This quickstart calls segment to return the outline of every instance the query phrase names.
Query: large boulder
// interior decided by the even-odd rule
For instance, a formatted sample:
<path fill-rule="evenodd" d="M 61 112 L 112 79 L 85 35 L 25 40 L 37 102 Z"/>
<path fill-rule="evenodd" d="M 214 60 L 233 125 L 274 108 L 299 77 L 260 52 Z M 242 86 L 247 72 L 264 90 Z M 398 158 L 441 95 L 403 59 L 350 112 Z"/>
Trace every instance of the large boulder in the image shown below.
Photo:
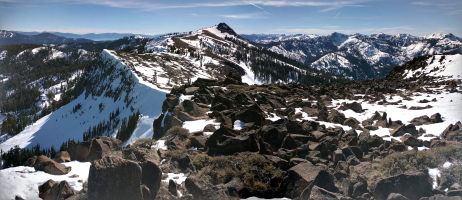
<path fill-rule="evenodd" d="M 81 162 L 85 162 L 89 161 L 87 160 L 90 148 L 91 142 L 92 141 L 83 141 L 85 142 L 81 142 L 75 143 L 77 142 L 72 142 L 68 144 L 68 151 L 70 155 L 72 160 L 76 160 Z"/>
<path fill-rule="evenodd" d="M 266 125 L 260 129 L 260 134 L 264 142 L 270 145 L 272 151 L 277 151 L 281 146 L 284 139 L 288 133 L 286 126 L 285 126 L 281 124 L 273 124 L 269 125 Z"/>
<path fill-rule="evenodd" d="M 208 184 L 198 179 L 188 177 L 185 181 L 185 186 L 187 190 L 190 194 L 192 194 L 194 200 L 216 200 L 218 199 L 223 200 L 232 199 L 221 189 L 220 189 L 213 185 Z"/>
<path fill-rule="evenodd" d="M 428 196 L 432 195 L 432 180 L 428 174 L 429 173 L 417 172 L 419 173 L 406 174 L 402 174 L 395 176 L 389 177 L 378 181 L 375 186 L 373 193 L 374 197 L 378 200 L 386 200 L 391 193 L 398 193 L 404 196 L 409 199 L 417 199 Z"/>
<path fill-rule="evenodd" d="M 63 200 L 68 198 L 75 194 L 75 193 L 67 182 L 68 181 L 62 181 L 59 183 L 57 183 L 51 179 L 39 186 L 39 197 L 43 199 L 44 200 Z"/>
<path fill-rule="evenodd" d="M 90 169 L 88 181 L 88 196 L 90 200 L 93 199 L 103 200 L 110 199 L 132 199 L 136 200 L 147 199 L 153 199 L 155 196 L 159 188 L 161 177 L 161 171 L 155 163 L 148 161 L 140 164 L 141 166 L 136 162 L 117 157 L 109 156 L 101 159 L 93 161 Z"/>
<path fill-rule="evenodd" d="M 240 135 L 235 131 L 226 127 L 222 127 L 214 132 L 207 140 L 205 144 L 207 151 L 209 155 L 230 155 L 239 152 L 245 152 L 249 151 L 252 152 L 256 152 L 260 149 L 258 140 L 255 132 Z"/>
<path fill-rule="evenodd" d="M 289 169 L 287 176 L 284 182 L 286 186 L 286 192 L 285 196 L 291 198 L 298 198 L 304 193 L 308 193 L 314 185 L 333 192 L 337 192 L 339 190 L 335 187 L 334 180 L 335 178 L 327 171 L 322 167 L 314 165 L 308 162 L 303 162 Z"/>
<path fill-rule="evenodd" d="M 420 135 L 416 128 L 413 124 L 409 124 L 407 125 L 402 125 L 396 128 L 390 132 L 391 136 L 396 137 L 402 136 L 406 133 L 408 133 L 414 136 Z"/>
<path fill-rule="evenodd" d="M 446 139 L 449 140 L 462 141 L 462 124 L 459 120 L 458 122 L 454 124 L 450 124 L 441 134 L 441 137 Z"/>
<path fill-rule="evenodd" d="M 363 112 L 363 110 L 361 104 L 357 102 L 353 102 L 351 103 L 347 103 L 343 104 L 343 107 L 347 108 L 345 109 L 350 109 L 357 113 L 359 113 Z"/>
<path fill-rule="evenodd" d="M 302 194 L 300 198 L 300 199 L 313 200 L 346 200 L 349 199 L 345 197 L 341 194 L 332 192 L 325 189 L 317 186 L 313 186 L 312 188 L 307 188 Z"/>
<path fill-rule="evenodd" d="M 245 123 L 249 123 L 252 122 L 256 124 L 254 125 L 262 126 L 265 122 L 265 115 L 261 108 L 256 104 L 252 105 L 247 108 L 245 108 L 235 113 L 235 119 L 238 120 L 239 120 Z"/>
<path fill-rule="evenodd" d="M 68 173 L 71 169 L 71 167 L 66 167 L 66 166 L 55 161 L 43 155 L 39 156 L 34 156 L 30 158 L 26 161 L 26 165 L 29 166 L 34 167 L 36 170 L 43 171 L 49 174 L 56 175 L 63 175 Z"/>
<path fill-rule="evenodd" d="M 341 124 L 346 120 L 345 115 L 334 109 L 333 108 L 329 114 L 328 113 L 327 121 L 334 123 Z"/>
<path fill-rule="evenodd" d="M 116 149 L 117 148 L 121 145 L 121 141 L 117 139 L 103 136 L 94 139 L 92 139 L 87 160 L 90 161 L 97 160 L 102 158 L 110 154 L 112 150 Z"/>

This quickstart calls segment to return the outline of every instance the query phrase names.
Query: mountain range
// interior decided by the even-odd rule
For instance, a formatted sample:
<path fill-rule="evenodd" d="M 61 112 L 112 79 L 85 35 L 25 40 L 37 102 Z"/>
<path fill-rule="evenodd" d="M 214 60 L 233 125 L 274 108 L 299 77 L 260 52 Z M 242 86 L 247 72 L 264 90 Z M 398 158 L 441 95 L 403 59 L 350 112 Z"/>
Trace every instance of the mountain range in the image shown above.
<path fill-rule="evenodd" d="M 394 67 L 400 65 L 417 57 L 425 55 L 462 53 L 462 39 L 452 34 L 434 34 L 422 37 L 405 34 L 390 35 L 386 34 L 377 34 L 367 35 L 359 34 L 347 35 L 339 33 L 334 33 L 324 36 L 299 34 L 295 35 L 280 35 L 276 34 L 268 35 L 243 35 L 243 37 L 248 39 L 258 45 L 263 46 L 272 51 L 298 61 L 312 68 L 327 72 L 347 78 L 359 80 L 364 79 L 383 78 Z"/>

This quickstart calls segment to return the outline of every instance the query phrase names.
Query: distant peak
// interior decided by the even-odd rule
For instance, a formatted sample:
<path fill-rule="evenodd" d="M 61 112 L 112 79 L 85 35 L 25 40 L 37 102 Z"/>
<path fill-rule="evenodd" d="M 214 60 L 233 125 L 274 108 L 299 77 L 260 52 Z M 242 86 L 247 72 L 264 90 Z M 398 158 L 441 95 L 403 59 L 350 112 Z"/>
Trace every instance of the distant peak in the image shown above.
<path fill-rule="evenodd" d="M 232 35 L 237 35 L 233 29 L 225 23 L 221 22 L 223 23 L 220 23 L 215 27 L 222 32 L 231 34 Z"/>

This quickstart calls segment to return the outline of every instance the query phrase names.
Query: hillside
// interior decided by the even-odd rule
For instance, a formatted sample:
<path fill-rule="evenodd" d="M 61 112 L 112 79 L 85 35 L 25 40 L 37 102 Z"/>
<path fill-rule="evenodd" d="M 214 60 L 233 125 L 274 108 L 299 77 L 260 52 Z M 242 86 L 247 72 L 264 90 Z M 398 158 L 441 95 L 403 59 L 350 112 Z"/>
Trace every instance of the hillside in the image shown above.
<path fill-rule="evenodd" d="M 360 34 L 347 35 L 339 33 L 334 33 L 326 36 L 308 35 L 299 34 L 297 35 L 244 35 L 243 37 L 247 38 L 258 45 L 266 47 L 273 51 L 281 54 L 305 64 L 311 66 L 311 68 L 358 80 L 380 78 L 385 77 L 391 69 L 395 66 L 401 65 L 417 57 L 426 55 L 462 53 L 462 40 L 458 37 L 451 34 L 435 34 L 421 37 L 404 34 L 393 35 L 381 34 L 364 35 Z"/>

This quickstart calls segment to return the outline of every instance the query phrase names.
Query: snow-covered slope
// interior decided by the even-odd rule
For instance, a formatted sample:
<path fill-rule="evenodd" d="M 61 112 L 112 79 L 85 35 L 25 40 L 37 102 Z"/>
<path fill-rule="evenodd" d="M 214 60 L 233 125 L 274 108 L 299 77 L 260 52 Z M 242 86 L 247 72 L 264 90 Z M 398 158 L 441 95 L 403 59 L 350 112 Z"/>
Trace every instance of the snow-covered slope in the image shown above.
<path fill-rule="evenodd" d="M 121 125 L 121 121 L 137 111 L 141 114 L 137 127 L 132 136 L 127 142 L 129 143 L 140 137 L 152 137 L 152 121 L 160 114 L 162 102 L 165 98 L 165 92 L 160 90 L 155 86 L 139 77 L 128 67 L 122 63 L 113 51 L 105 50 L 102 54 L 102 64 L 87 74 L 87 88 L 84 93 L 70 103 L 47 115 L 26 128 L 22 132 L 0 144 L 0 149 L 6 151 L 17 145 L 22 148 L 26 147 L 30 147 L 37 144 L 44 148 L 58 148 L 61 144 L 69 139 L 82 140 L 84 132 L 99 126 L 104 127 L 102 133 L 104 135 L 115 136 L 117 130 Z"/>
<path fill-rule="evenodd" d="M 0 199 L 5 200 L 15 199 L 16 196 L 29 200 L 39 200 L 39 186 L 49 180 L 60 181 L 66 180 L 75 191 L 79 191 L 83 189 L 83 183 L 87 181 L 90 167 L 90 162 L 85 162 L 71 161 L 73 162 L 63 163 L 66 167 L 71 167 L 71 171 L 65 175 L 52 175 L 42 171 L 38 171 L 31 167 L 19 166 L 0 170 Z"/>
<path fill-rule="evenodd" d="M 462 39 L 451 34 L 437 34 L 421 37 L 404 34 L 391 35 L 383 34 L 362 35 L 362 34 L 347 35 L 339 33 L 335 33 L 325 36 L 300 35 L 294 35 L 291 37 L 284 35 L 246 35 L 245 37 L 262 46 L 269 48 L 270 50 L 311 66 L 317 69 L 356 79 L 362 79 L 381 78 L 387 75 L 392 67 L 403 64 L 418 56 L 454 53 L 462 53 Z M 331 55 L 341 55 L 341 57 Z M 345 58 L 348 62 L 344 61 Z"/>
<path fill-rule="evenodd" d="M 412 78 L 424 76 L 437 77 L 444 79 L 462 79 L 462 54 L 457 54 L 455 55 L 436 55 L 431 57 L 426 60 L 427 65 L 417 69 L 408 69 L 404 71 L 405 78 Z"/>

